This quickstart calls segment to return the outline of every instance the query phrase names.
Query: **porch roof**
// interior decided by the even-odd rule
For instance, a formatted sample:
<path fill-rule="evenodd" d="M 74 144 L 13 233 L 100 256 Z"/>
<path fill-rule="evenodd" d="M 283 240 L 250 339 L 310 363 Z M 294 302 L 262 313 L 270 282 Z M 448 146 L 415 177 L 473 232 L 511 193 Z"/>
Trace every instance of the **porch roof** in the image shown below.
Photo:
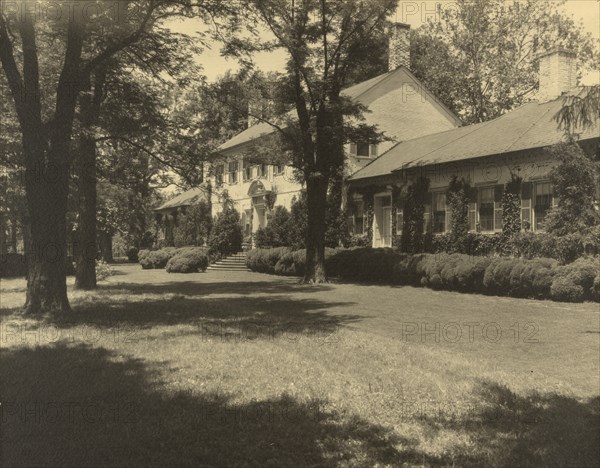
<path fill-rule="evenodd" d="M 491 121 L 462 127 L 398 143 L 378 158 L 351 176 L 349 182 L 392 174 L 397 171 L 413 167 L 430 165 L 502 154 L 548 146 L 567 140 L 565 133 L 559 129 L 554 117 L 562 107 L 565 96 L 542 103 L 534 102 L 527 103 Z M 600 138 L 600 120 L 596 120 L 595 125 L 579 132 L 579 140 Z M 579 88 L 574 92 L 583 93 L 585 88 Z"/>

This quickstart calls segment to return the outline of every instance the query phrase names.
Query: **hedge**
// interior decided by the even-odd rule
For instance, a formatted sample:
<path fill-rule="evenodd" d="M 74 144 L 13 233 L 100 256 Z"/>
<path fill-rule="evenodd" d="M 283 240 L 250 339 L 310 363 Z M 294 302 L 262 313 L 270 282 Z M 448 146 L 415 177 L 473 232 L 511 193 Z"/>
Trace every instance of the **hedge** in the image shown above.
<path fill-rule="evenodd" d="M 558 260 L 543 258 L 526 259 L 503 257 L 480 257 L 461 254 L 404 254 L 392 249 L 350 248 L 350 249 L 326 249 L 326 268 L 328 275 L 349 281 L 421 286 L 434 289 L 505 296 L 576 302 L 588 300 L 600 302 L 600 257 L 583 257 L 568 265 L 559 265 Z M 304 275 L 305 259 L 305 250 L 291 251 L 284 248 L 272 249 L 255 249 L 248 253 L 247 266 L 254 271 L 299 276 Z"/>
<path fill-rule="evenodd" d="M 206 249 L 195 247 L 189 247 L 178 249 L 177 253 L 169 259 L 166 265 L 166 271 L 169 273 L 191 273 L 200 271 L 205 272 L 209 262 L 206 253 Z"/>

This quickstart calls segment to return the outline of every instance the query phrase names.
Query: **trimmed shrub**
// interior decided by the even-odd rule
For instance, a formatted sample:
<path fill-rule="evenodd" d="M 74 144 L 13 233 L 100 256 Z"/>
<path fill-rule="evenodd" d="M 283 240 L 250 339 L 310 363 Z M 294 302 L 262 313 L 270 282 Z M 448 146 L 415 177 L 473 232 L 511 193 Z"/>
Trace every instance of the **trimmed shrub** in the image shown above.
<path fill-rule="evenodd" d="M 169 259 L 166 265 L 166 271 L 169 273 L 192 273 L 200 271 L 205 272 L 209 262 L 206 253 L 206 249 L 198 247 L 186 247 L 178 250 L 176 254 Z"/>
<path fill-rule="evenodd" d="M 600 258 L 596 257 L 583 257 L 570 264 L 558 267 L 556 271 L 556 274 L 551 286 L 551 295 L 553 299 L 571 302 L 580 302 L 584 300 L 594 300 L 596 296 L 595 281 L 597 276 L 600 275 Z"/>
<path fill-rule="evenodd" d="M 306 249 L 301 249 L 292 252 L 288 252 L 281 256 L 276 265 L 274 270 L 275 274 L 287 276 L 304 276 L 306 264 Z M 328 267 L 328 260 L 338 251 L 336 249 L 325 247 L 325 255 L 326 269 L 328 274 L 331 274 Z"/>
<path fill-rule="evenodd" d="M 291 243 L 291 215 L 285 207 L 281 206 L 276 206 L 268 218 L 268 225 L 264 228 L 260 228 L 255 234 L 255 243 L 258 248 L 277 247 L 289 246 Z"/>
<path fill-rule="evenodd" d="M 256 272 L 275 274 L 275 267 L 277 263 L 282 256 L 291 250 L 287 247 L 277 247 L 279 248 L 265 249 L 254 249 L 249 251 L 246 256 L 246 264 L 249 269 Z"/>
<path fill-rule="evenodd" d="M 139 253 L 139 249 L 135 247 L 131 247 L 127 249 L 126 254 L 127 257 L 129 262 L 133 263 L 137 263 L 139 260 L 139 256 L 138 258 Z"/>
<path fill-rule="evenodd" d="M 232 206 L 226 205 L 224 210 L 217 215 L 212 229 L 210 235 L 208 245 L 209 243 L 211 253 L 217 253 L 222 256 L 226 256 L 240 251 L 243 239 L 242 230 L 240 224 L 240 218 L 238 212 Z"/>
<path fill-rule="evenodd" d="M 142 251 L 138 254 L 139 262 L 143 269 L 160 269 L 165 268 L 168 261 L 174 256 L 178 249 L 174 247 L 167 247 L 154 251 Z"/>
<path fill-rule="evenodd" d="M 390 248 L 368 248 L 340 249 L 331 253 L 331 257 L 325 265 L 329 276 L 337 276 L 343 279 L 348 280 L 384 282 L 389 282 L 393 276 L 394 272 L 394 265 L 404 256 L 397 251 Z"/>

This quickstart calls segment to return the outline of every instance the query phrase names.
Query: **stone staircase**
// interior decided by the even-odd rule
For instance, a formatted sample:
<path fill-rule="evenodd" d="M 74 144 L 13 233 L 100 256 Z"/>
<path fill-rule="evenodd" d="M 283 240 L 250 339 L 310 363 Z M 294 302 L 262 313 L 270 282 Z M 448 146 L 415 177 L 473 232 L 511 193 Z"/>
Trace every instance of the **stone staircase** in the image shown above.
<path fill-rule="evenodd" d="M 250 271 L 246 266 L 246 252 L 242 251 L 222 259 L 208 266 L 207 270 L 230 271 Z"/>

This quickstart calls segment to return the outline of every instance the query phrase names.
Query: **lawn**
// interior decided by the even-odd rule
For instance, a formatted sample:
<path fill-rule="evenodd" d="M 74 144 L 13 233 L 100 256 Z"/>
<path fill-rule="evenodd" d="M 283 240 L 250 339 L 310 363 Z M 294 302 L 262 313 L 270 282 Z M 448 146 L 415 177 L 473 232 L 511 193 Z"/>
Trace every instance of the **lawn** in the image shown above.
<path fill-rule="evenodd" d="M 24 280 L 1 280 L 0 395 L 2 413 L 0 466 L 486 466 L 599 466 L 600 458 L 600 311 L 597 303 L 574 304 L 438 292 L 421 288 L 338 284 L 304 286 L 295 279 L 243 272 L 218 272 L 177 275 L 158 270 L 143 271 L 136 265 L 117 265 L 115 274 L 94 293 L 70 292 L 76 318 L 58 323 L 22 318 L 17 310 L 24 300 Z"/>

